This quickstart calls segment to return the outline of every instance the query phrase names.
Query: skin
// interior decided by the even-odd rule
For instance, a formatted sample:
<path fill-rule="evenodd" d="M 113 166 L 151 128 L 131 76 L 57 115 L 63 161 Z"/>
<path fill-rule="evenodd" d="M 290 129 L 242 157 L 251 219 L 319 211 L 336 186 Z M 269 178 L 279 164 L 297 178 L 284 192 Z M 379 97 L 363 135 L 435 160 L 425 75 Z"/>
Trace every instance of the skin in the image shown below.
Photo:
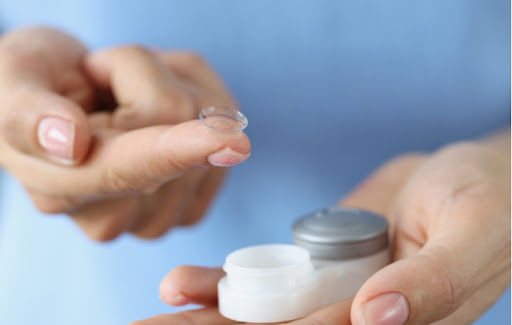
<path fill-rule="evenodd" d="M 358 325 L 387 324 L 469 324 L 483 314 L 504 292 L 510 283 L 510 130 L 498 135 L 478 141 L 451 144 L 431 154 L 408 154 L 392 160 L 379 168 L 338 204 L 367 209 L 385 215 L 390 224 L 390 238 L 392 245 L 392 263 L 375 274 L 365 283 L 353 299 L 342 301 L 323 308 L 304 318 L 288 324 L 351 324 Z M 233 324 L 234 322 L 223 318 L 216 309 L 216 283 L 224 274 L 221 269 L 210 269 L 191 266 L 182 266 L 171 271 L 163 280 L 160 286 L 161 299 L 167 304 L 178 306 L 193 303 L 204 305 L 203 309 L 159 316 L 132 323 L 132 325 L 195 324 Z M 366 303 L 387 293 L 405 296 L 405 318 L 395 317 L 362 321 L 362 310 L 368 310 Z"/>
<path fill-rule="evenodd" d="M 250 141 L 244 133 L 220 133 L 209 130 L 197 119 L 200 109 L 213 105 L 237 107 L 235 103 L 214 71 L 198 56 L 190 53 L 154 51 L 135 46 L 123 46 L 91 53 L 79 42 L 70 36 L 53 29 L 36 27 L 11 31 L 0 38 L 0 98 L 3 103 L 0 108 L 0 164 L 22 184 L 39 210 L 45 213 L 66 213 L 94 240 L 107 241 L 115 238 L 126 231 L 144 238 L 158 237 L 173 227 L 196 223 L 204 213 L 223 178 L 226 169 L 215 166 L 230 166 L 244 161 L 250 154 Z M 70 149 L 64 157 L 46 149 L 39 139 L 38 126 L 48 117 L 64 121 L 74 129 Z"/>
<path fill-rule="evenodd" d="M 202 59 L 188 53 L 156 52 L 133 46 L 126 46 L 90 53 L 75 39 L 58 31 L 42 28 L 30 28 L 7 33 L 0 41 L 0 162 L 26 189 L 38 209 L 47 213 L 68 213 L 90 238 L 103 241 L 112 239 L 126 231 L 147 238 L 157 237 L 174 226 L 195 223 L 204 212 L 223 176 L 225 169 L 213 167 L 232 165 L 244 161 L 250 153 L 250 140 L 242 133 L 230 134 L 209 132 L 195 118 L 201 108 L 212 105 L 234 106 L 233 101 L 216 75 Z M 396 158 L 380 168 L 343 200 L 339 204 L 363 208 L 385 215 L 389 220 L 394 262 L 369 279 L 354 298 L 328 306 L 292 324 L 362 324 L 361 315 L 367 303 L 387 293 L 399 294 L 405 296 L 407 324 L 467 324 L 479 317 L 504 291 L 510 282 L 510 136 L 508 132 L 491 139 L 453 144 L 429 155 L 408 155 Z M 231 324 L 216 311 L 216 283 L 223 274 L 221 270 L 187 266 L 173 270 L 161 283 L 161 299 L 172 305 L 203 304 L 206 308 L 172 315 L 162 315 L 133 324 Z M 74 128 L 73 146 L 65 160 L 43 148 L 38 139 L 38 125 L 46 116 L 69 121 Z"/>

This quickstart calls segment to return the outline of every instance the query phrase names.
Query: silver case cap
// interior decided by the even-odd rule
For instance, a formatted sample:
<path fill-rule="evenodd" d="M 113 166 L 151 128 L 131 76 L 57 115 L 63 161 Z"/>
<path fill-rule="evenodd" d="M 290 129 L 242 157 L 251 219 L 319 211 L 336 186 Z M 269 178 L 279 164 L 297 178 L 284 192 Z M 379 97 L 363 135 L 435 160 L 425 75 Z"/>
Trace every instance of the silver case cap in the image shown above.
<path fill-rule="evenodd" d="M 331 207 L 302 217 L 293 224 L 292 228 L 295 244 L 308 250 L 312 257 L 326 259 L 339 260 L 356 258 L 374 254 L 388 247 L 388 223 L 386 219 L 376 214 L 371 212 L 353 208 L 341 207 Z"/>

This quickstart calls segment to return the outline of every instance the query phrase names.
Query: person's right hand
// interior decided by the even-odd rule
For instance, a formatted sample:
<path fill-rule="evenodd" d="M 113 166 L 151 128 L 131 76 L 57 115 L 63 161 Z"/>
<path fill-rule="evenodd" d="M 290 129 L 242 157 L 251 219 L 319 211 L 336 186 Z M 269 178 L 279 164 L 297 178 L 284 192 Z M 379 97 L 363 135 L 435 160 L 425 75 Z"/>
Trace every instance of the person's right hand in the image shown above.
<path fill-rule="evenodd" d="M 233 106 L 234 102 L 214 72 L 197 56 L 186 53 L 157 53 L 135 46 L 118 47 L 90 54 L 77 40 L 61 32 L 45 28 L 26 28 L 5 34 L 0 41 L 0 164 L 22 183 L 37 208 L 44 213 L 65 213 L 71 216 L 90 238 L 103 241 L 112 239 L 126 231 L 147 238 L 158 237 L 174 226 L 192 224 L 202 216 L 222 180 L 224 168 L 244 161 L 250 154 L 250 141 L 244 133 L 218 133 L 208 131 L 196 117 L 201 108 L 213 105 Z"/>

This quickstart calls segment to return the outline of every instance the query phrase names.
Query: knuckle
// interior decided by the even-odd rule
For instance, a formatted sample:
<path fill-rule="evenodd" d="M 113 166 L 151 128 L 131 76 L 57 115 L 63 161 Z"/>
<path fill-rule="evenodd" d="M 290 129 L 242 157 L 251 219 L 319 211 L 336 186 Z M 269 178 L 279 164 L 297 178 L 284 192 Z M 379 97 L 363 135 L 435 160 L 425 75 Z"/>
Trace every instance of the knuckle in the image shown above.
<path fill-rule="evenodd" d="M 123 233 L 128 230 L 133 221 L 138 209 L 138 201 L 131 197 L 118 199 L 99 201 L 84 205 L 79 209 L 70 214 L 75 222 L 91 240 L 102 242 L 107 242 L 113 240 Z"/>
<path fill-rule="evenodd" d="M 456 311 L 464 302 L 469 290 L 471 283 L 461 268 L 447 262 L 440 262 L 447 256 L 436 256 L 428 254 L 422 255 L 427 258 L 426 264 L 431 275 L 432 273 L 431 281 L 428 286 L 429 289 L 424 298 L 424 304 L 430 305 L 432 311 L 437 318 L 446 316 Z M 449 254 L 447 251 L 445 254 Z"/>
<path fill-rule="evenodd" d="M 132 231 L 133 234 L 138 237 L 142 239 L 155 239 L 160 237 L 167 233 L 169 229 L 168 228 L 160 227 L 159 228 L 155 227 L 144 227 L 143 229 Z"/>
<path fill-rule="evenodd" d="M 122 193 L 135 191 L 139 189 L 140 187 L 138 183 L 134 178 L 135 177 L 130 177 L 123 172 L 118 169 L 111 166 L 105 166 L 100 174 L 99 181 L 99 188 L 103 191 L 107 193 Z"/>
<path fill-rule="evenodd" d="M 158 170 L 163 171 L 165 170 L 167 175 L 169 175 L 167 179 L 163 180 L 163 181 L 167 182 L 172 180 L 176 186 L 183 186 L 184 190 L 188 190 L 187 185 L 189 172 L 192 172 L 192 169 L 196 167 L 197 162 L 192 160 L 188 157 L 180 154 L 165 154 L 158 158 Z M 168 139 L 167 134 L 172 132 L 172 130 L 168 130 L 163 135 L 157 144 L 157 148 L 161 146 L 165 148 L 164 140 Z"/>
<path fill-rule="evenodd" d="M 32 48 L 24 46 L 18 44 L 14 44 L 4 43 L 0 48 L 0 67 L 3 73 L 10 72 L 22 71 L 29 67 L 34 69 L 38 67 L 37 62 L 37 58 L 40 58 L 43 53 L 44 52 L 37 48 Z"/>
<path fill-rule="evenodd" d="M 57 214 L 65 212 L 65 209 L 55 204 L 40 200 L 35 202 L 34 201 L 34 205 L 39 212 L 46 214 Z"/>
<path fill-rule="evenodd" d="M 143 218 L 141 217 L 138 218 L 139 223 L 134 227 L 130 230 L 132 234 L 140 238 L 145 239 L 155 239 L 160 237 L 167 233 L 174 223 L 173 221 L 175 216 L 171 212 L 170 216 L 157 211 L 152 213 L 144 214 Z"/>
<path fill-rule="evenodd" d="M 420 163 L 426 159 L 426 154 L 420 153 L 409 153 L 393 158 L 385 163 L 378 171 L 379 172 L 386 175 L 394 176 L 401 173 L 405 170 L 411 170 L 415 167 L 419 165 Z"/>
<path fill-rule="evenodd" d="M 83 229 L 84 231 L 89 238 L 95 241 L 100 242 L 108 242 L 113 240 L 123 233 L 123 229 L 121 229 L 119 223 L 112 221 L 103 224 L 92 228 Z"/>
<path fill-rule="evenodd" d="M 181 59 L 182 63 L 183 64 L 189 67 L 199 66 L 203 66 L 207 65 L 207 64 L 203 57 L 197 53 L 195 52 L 183 52 L 179 55 L 181 55 Z"/>
<path fill-rule="evenodd" d="M 391 163 L 402 166 L 403 165 L 407 165 L 416 163 L 416 162 L 424 160 L 427 155 L 423 153 L 409 153 L 401 155 L 391 160 L 390 163 Z"/>
<path fill-rule="evenodd" d="M 69 198 L 65 197 L 60 197 L 56 198 L 43 195 L 31 195 L 32 202 L 38 211 L 45 214 L 56 214 L 65 213 L 69 211 L 74 205 Z"/>
<path fill-rule="evenodd" d="M 125 56 L 129 58 L 151 58 L 152 56 L 151 52 L 146 48 L 144 46 L 138 45 L 127 45 L 125 46 L 121 46 L 117 48 L 113 49 L 120 55 Z"/>
<path fill-rule="evenodd" d="M 440 290 L 440 297 L 444 297 L 443 302 L 438 307 L 443 314 L 447 315 L 452 313 L 460 307 L 461 303 L 461 299 L 466 292 L 467 288 L 467 283 L 462 276 L 462 272 L 447 271 L 443 272 L 439 272 L 438 281 L 439 286 Z"/>

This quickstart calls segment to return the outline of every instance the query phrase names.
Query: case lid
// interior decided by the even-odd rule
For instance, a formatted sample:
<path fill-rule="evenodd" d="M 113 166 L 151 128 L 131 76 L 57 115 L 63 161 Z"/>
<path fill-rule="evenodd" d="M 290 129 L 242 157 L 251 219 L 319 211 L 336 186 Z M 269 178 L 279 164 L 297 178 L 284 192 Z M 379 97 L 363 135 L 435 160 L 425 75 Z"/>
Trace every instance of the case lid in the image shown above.
<path fill-rule="evenodd" d="M 326 209 L 304 216 L 295 222 L 292 227 L 295 244 L 308 250 L 312 257 L 335 260 L 357 258 L 373 254 L 387 248 L 388 244 L 387 229 L 388 231 L 388 223 L 386 219 L 374 213 L 358 209 L 345 207 L 331 207 Z"/>

